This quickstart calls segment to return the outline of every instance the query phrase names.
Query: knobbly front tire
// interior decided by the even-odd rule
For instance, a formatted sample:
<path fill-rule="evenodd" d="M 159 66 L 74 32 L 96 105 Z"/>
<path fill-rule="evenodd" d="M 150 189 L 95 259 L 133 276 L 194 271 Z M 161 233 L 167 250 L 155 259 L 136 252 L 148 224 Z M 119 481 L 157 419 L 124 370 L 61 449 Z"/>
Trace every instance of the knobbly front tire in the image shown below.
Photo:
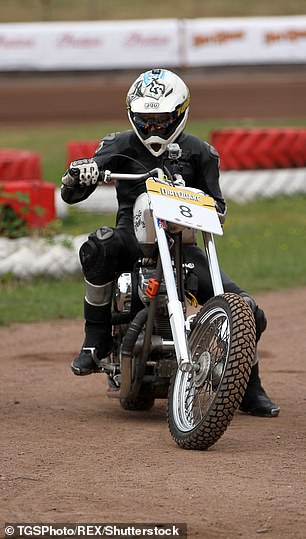
<path fill-rule="evenodd" d="M 241 402 L 246 389 L 256 348 L 255 329 L 255 322 L 253 314 L 247 302 L 236 294 L 226 293 L 210 299 L 196 316 L 189 337 L 189 343 L 194 367 L 190 374 L 177 369 L 171 381 L 169 391 L 167 416 L 168 424 L 171 435 L 179 447 L 186 449 L 206 450 L 218 441 L 225 432 Z"/>

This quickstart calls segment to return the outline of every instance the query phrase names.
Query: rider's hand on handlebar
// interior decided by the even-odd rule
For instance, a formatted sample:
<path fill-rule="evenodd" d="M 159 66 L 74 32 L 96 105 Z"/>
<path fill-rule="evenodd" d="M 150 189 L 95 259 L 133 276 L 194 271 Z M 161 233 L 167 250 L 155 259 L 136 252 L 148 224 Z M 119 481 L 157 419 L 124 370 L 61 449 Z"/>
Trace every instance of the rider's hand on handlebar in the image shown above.
<path fill-rule="evenodd" d="M 224 208 L 221 208 L 219 203 L 216 200 L 215 202 L 215 206 L 219 219 L 221 225 L 223 226 L 226 218 L 227 212 L 227 207 L 226 204 Z"/>
<path fill-rule="evenodd" d="M 95 161 L 91 158 L 89 159 L 83 159 L 77 160 L 72 162 L 62 178 L 62 184 L 68 187 L 72 187 L 76 185 L 89 186 L 94 185 L 98 182 L 99 176 L 99 170 L 97 165 Z"/>
<path fill-rule="evenodd" d="M 183 178 L 180 174 L 175 174 L 174 176 L 173 185 L 177 187 L 183 187 L 185 186 L 185 182 Z"/>

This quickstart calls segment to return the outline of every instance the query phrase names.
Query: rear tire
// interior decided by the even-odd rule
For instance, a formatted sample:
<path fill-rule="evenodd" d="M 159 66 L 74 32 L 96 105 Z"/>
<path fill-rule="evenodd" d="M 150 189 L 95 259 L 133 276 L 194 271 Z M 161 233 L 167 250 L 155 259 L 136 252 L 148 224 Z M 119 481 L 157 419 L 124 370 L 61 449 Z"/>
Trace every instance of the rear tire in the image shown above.
<path fill-rule="evenodd" d="M 226 293 L 210 299 L 196 316 L 188 339 L 194 368 L 188 373 L 177 369 L 170 383 L 168 402 L 168 424 L 172 437 L 181 448 L 188 449 L 206 450 L 219 440 L 229 425 L 236 411 L 240 404 L 246 389 L 256 348 L 254 316 L 249 306 L 244 299 L 235 294 Z"/>
<path fill-rule="evenodd" d="M 143 384 L 137 397 L 133 399 L 129 398 L 121 398 L 120 401 L 121 406 L 124 410 L 135 411 L 147 411 L 151 409 L 154 405 L 155 400 L 151 392 L 150 386 Z"/>

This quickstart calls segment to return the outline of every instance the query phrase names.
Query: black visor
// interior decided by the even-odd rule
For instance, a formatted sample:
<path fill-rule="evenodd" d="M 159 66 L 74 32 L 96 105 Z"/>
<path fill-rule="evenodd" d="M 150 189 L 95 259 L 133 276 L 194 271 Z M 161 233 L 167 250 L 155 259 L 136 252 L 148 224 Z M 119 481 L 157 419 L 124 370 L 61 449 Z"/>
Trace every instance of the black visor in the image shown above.
<path fill-rule="evenodd" d="M 132 113 L 131 117 L 134 124 L 138 131 L 143 137 L 147 138 L 150 136 L 159 136 L 163 138 L 171 135 L 176 129 L 182 119 L 181 114 L 179 117 L 177 111 L 170 113 Z"/>

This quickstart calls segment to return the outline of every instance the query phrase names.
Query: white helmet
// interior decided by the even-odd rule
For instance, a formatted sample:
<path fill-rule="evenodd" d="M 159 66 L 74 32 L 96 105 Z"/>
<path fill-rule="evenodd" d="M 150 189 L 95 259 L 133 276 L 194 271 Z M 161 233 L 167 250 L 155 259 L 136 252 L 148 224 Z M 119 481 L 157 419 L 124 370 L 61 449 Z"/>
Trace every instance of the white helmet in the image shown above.
<path fill-rule="evenodd" d="M 168 70 L 160 69 L 153 69 L 140 75 L 132 85 L 127 94 L 127 107 L 129 119 L 136 134 L 142 142 L 154 156 L 159 156 L 164 152 L 168 144 L 173 142 L 184 129 L 187 119 L 189 110 L 190 96 L 189 90 L 183 80 L 175 74 Z"/>

